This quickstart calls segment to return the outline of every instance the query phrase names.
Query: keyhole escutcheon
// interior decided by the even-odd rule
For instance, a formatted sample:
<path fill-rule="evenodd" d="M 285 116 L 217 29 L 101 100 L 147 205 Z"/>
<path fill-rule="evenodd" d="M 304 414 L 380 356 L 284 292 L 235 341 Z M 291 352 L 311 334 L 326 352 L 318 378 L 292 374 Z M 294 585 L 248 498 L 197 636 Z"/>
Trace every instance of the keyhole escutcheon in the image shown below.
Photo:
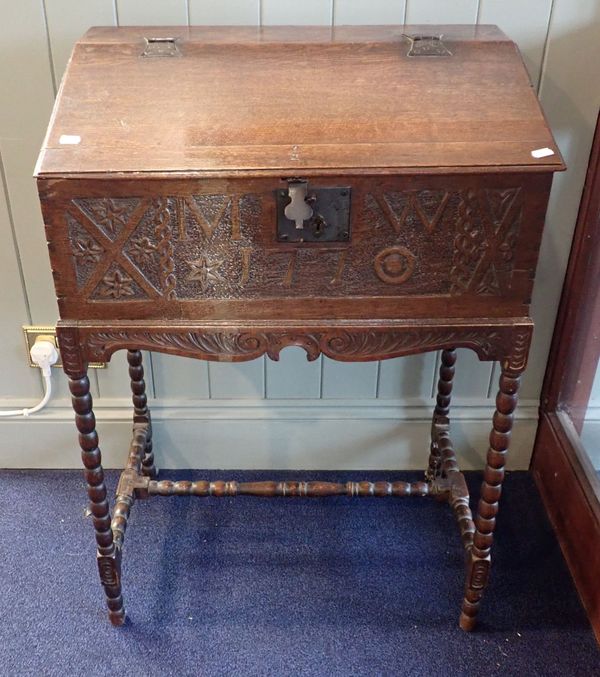
<path fill-rule="evenodd" d="M 313 210 L 307 201 L 308 182 L 304 181 L 290 181 L 288 185 L 288 192 L 290 199 L 290 203 L 285 207 L 284 212 L 286 218 L 294 222 L 297 229 L 303 228 L 305 221 L 309 220 L 312 216 Z"/>

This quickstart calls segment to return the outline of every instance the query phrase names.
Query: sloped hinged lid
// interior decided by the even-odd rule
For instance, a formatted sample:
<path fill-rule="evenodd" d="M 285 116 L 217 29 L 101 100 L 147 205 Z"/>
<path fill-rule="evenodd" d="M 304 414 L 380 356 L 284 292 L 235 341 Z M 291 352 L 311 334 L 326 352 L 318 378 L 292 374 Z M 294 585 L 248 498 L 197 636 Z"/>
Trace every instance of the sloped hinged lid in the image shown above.
<path fill-rule="evenodd" d="M 394 27 L 209 28 L 163 27 L 92 28 L 76 45 L 68 66 L 36 171 L 37 176 L 133 173 L 231 176 L 264 172 L 282 176 L 323 172 L 429 172 L 468 169 L 555 171 L 564 168 L 516 46 L 494 26 L 400 26 Z"/>

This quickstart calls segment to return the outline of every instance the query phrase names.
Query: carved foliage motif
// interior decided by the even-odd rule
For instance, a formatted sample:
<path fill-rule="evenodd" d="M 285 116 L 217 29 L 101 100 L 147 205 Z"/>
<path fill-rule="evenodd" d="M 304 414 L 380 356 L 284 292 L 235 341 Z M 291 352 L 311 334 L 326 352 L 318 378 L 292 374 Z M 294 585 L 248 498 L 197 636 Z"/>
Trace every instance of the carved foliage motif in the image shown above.
<path fill-rule="evenodd" d="M 156 245 L 152 243 L 148 237 L 138 237 L 140 238 L 130 240 L 130 250 L 129 254 L 131 259 L 142 269 L 153 264 L 154 260 L 154 255 L 157 250 Z"/>
<path fill-rule="evenodd" d="M 113 299 L 119 299 L 127 297 L 135 296 L 137 289 L 134 289 L 135 282 L 121 269 L 114 265 L 103 278 L 97 290 L 97 294 L 101 296 Z"/>
<path fill-rule="evenodd" d="M 527 361 L 531 342 L 532 334 L 531 328 L 523 328 L 517 330 L 514 334 L 510 356 L 503 361 L 503 368 L 507 373 L 514 374 L 519 374 L 523 372 L 527 365 Z"/>
<path fill-rule="evenodd" d="M 58 327 L 58 338 L 60 353 L 64 371 L 73 378 L 79 377 L 85 373 L 86 367 L 84 364 L 82 353 L 83 348 L 80 344 L 78 337 L 77 330 L 73 328 L 66 329 Z"/>
<path fill-rule="evenodd" d="M 103 248 L 98 242 L 71 214 L 67 213 L 66 219 L 70 237 L 71 249 L 72 250 L 77 284 L 79 288 L 84 286 L 95 267 L 101 260 L 105 252 Z"/>
<path fill-rule="evenodd" d="M 117 237 L 128 222 L 139 201 L 132 198 L 96 198 L 94 199 L 75 199 L 73 202 L 94 224 L 99 229 L 110 239 L 113 240 Z"/>
<path fill-rule="evenodd" d="M 502 295 L 510 288 L 516 239 L 522 218 L 522 198 L 520 189 L 409 190 L 397 191 L 375 187 L 357 195 L 351 242 L 335 246 L 291 247 L 276 244 L 266 220 L 266 195 L 198 195 L 182 197 L 74 199 L 65 216 L 72 249 L 76 280 L 82 297 L 96 301 L 133 300 L 143 299 L 252 298 L 288 296 L 312 297 L 316 296 L 464 294 Z"/>
<path fill-rule="evenodd" d="M 206 291 L 212 283 L 222 281 L 222 277 L 219 271 L 222 261 L 210 261 L 206 256 L 202 256 L 197 259 L 185 262 L 190 266 L 191 271 L 186 280 L 199 282 L 202 291 Z"/>
<path fill-rule="evenodd" d="M 530 326 L 509 327 L 465 327 L 404 328 L 375 330 L 369 329 L 336 329 L 317 331 L 305 330 L 291 331 L 251 330 L 239 332 L 213 329 L 203 330 L 176 329 L 152 331 L 138 329 L 107 331 L 87 330 L 83 338 L 89 361 L 103 361 L 118 349 L 134 346 L 138 348 L 182 354 L 209 360 L 240 361 L 252 359 L 265 354 L 276 361 L 282 349 L 289 346 L 299 346 L 305 350 L 310 361 L 315 360 L 322 353 L 330 358 L 343 361 L 376 360 L 449 347 L 470 347 L 483 359 L 501 359 L 508 355 L 510 363 L 515 371 L 524 369 L 524 362 L 531 332 Z M 519 336 L 525 337 L 521 342 L 524 348 L 513 348 L 513 342 L 519 342 Z"/>
<path fill-rule="evenodd" d="M 142 348 L 161 349 L 166 352 L 173 352 L 182 351 L 190 353 L 196 353 L 202 357 L 237 360 L 252 359 L 266 352 L 267 341 L 265 334 L 258 334 L 227 332 L 197 332 L 193 331 L 167 332 L 134 330 L 126 331 L 93 332 L 87 338 L 87 345 L 90 354 L 108 356 L 120 347 L 134 344 Z"/>

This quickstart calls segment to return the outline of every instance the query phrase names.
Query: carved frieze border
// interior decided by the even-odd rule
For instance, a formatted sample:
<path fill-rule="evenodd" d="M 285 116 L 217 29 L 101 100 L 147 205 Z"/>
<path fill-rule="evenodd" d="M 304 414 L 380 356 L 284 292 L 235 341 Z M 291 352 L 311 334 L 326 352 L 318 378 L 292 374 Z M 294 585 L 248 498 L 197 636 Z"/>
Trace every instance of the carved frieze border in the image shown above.
<path fill-rule="evenodd" d="M 152 327 L 135 325 L 105 329 L 95 326 L 60 326 L 60 341 L 65 370 L 70 374 L 78 372 L 86 362 L 106 362 L 118 349 L 135 348 L 186 356 L 215 361 L 236 362 L 254 359 L 265 354 L 277 361 L 281 350 L 289 346 L 300 346 L 306 351 L 308 360 L 315 360 L 321 354 L 336 360 L 351 362 L 380 360 L 452 347 L 463 347 L 473 349 L 482 360 L 500 360 L 505 371 L 518 374 L 525 370 L 533 326 L 529 321 L 516 324 L 497 324 L 485 325 L 469 324 L 439 325 L 397 324 L 375 327 L 367 325 L 309 327 L 253 326 L 237 328 L 210 326 L 189 326 Z"/>

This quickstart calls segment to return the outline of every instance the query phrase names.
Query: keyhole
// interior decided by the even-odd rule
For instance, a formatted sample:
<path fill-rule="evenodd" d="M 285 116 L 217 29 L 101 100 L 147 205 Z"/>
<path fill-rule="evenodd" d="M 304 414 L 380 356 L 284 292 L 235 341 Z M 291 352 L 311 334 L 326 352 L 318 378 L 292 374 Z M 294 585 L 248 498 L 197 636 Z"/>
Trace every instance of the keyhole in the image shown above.
<path fill-rule="evenodd" d="M 313 232 L 315 237 L 320 238 L 324 234 L 324 230 L 327 225 L 323 217 L 318 213 L 314 221 L 314 230 Z"/>
<path fill-rule="evenodd" d="M 313 211 L 309 204 L 306 202 L 307 194 L 307 181 L 296 181 L 289 183 L 288 192 L 291 202 L 284 208 L 284 213 L 287 219 L 294 221 L 297 229 L 303 228 L 304 222 L 312 217 Z"/>

